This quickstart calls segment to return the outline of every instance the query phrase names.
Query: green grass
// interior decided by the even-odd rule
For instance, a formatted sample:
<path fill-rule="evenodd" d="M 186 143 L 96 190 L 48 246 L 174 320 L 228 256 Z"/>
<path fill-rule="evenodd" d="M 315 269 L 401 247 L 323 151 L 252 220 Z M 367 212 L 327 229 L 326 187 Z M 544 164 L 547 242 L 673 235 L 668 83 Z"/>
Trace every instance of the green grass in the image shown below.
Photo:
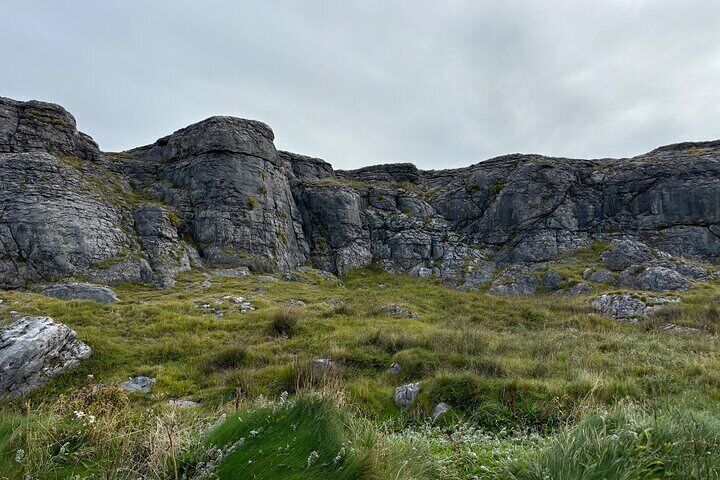
<path fill-rule="evenodd" d="M 397 447 L 383 441 L 365 425 L 353 424 L 348 414 L 326 399 L 319 397 L 305 397 L 252 407 L 238 414 L 231 415 L 220 425 L 213 429 L 203 442 L 203 450 L 187 459 L 181 467 L 185 475 L 197 473 L 198 466 L 210 469 L 221 480 L 255 478 L 270 479 L 274 478 L 311 480 L 398 479 L 415 478 L 427 468 L 422 459 L 408 468 L 399 458 L 402 454 Z M 388 451 L 397 455 L 387 455 Z"/>
<path fill-rule="evenodd" d="M 529 480 L 592 480 L 615 479 L 620 480 L 676 478 L 681 479 L 720 479 L 720 421 L 716 417 L 684 410 L 661 411 L 650 414 L 631 408 L 622 408 L 609 413 L 592 415 L 581 423 L 556 437 L 518 468 L 518 478 Z"/>
<path fill-rule="evenodd" d="M 592 296 L 568 297 L 548 295 L 507 299 L 480 292 L 462 292 L 435 282 L 368 269 L 352 272 L 339 283 L 308 272 L 297 275 L 300 281 L 265 282 L 267 289 L 259 292 L 257 275 L 239 279 L 210 275 L 211 286 L 206 285 L 203 271 L 182 273 L 173 289 L 159 290 L 147 285 L 128 284 L 115 288 L 121 301 L 107 306 L 85 301 L 66 302 L 20 291 L 0 292 L 6 310 L 17 310 L 23 315 L 46 315 L 70 326 L 93 348 L 93 357 L 24 399 L 0 404 L 0 478 L 20 478 L 12 473 L 18 448 L 46 466 L 33 470 L 39 478 L 62 478 L 68 472 L 80 475 L 102 472 L 124 456 L 138 462 L 136 477 L 124 472 L 112 478 L 175 478 L 169 463 L 202 444 L 199 432 L 222 413 L 249 422 L 257 407 L 245 407 L 257 398 L 276 399 L 285 391 L 293 395 L 311 390 L 332 396 L 331 405 L 304 400 L 297 405 L 333 411 L 312 427 L 328 429 L 329 451 L 361 432 L 367 437 L 378 435 L 347 470 L 368 479 L 394 462 L 376 458 L 367 472 L 358 466 L 378 452 L 396 460 L 410 444 L 425 447 L 441 478 L 500 478 L 504 475 L 521 475 L 504 457 L 526 461 L 524 474 L 546 461 L 540 452 L 562 447 L 562 455 L 572 459 L 568 435 L 580 435 L 592 412 L 612 411 L 618 403 L 629 402 L 653 411 L 667 411 L 678 405 L 691 405 L 710 424 L 720 416 L 720 357 L 718 353 L 720 324 L 720 280 L 699 284 L 679 295 L 683 303 L 665 306 L 638 325 L 623 325 L 597 315 L 591 305 Z M 149 375 L 159 379 L 151 396 L 112 394 L 108 404 L 117 406 L 113 416 L 97 413 L 97 424 L 83 427 L 89 434 L 74 444 L 71 463 L 48 462 L 49 445 L 58 445 L 64 425 L 78 426 L 73 410 L 102 410 L 92 402 L 88 408 L 81 399 L 89 373 L 97 384 L 113 386 L 133 375 Z M 442 422 L 453 431 L 474 427 L 484 441 L 455 450 L 444 443 L 442 435 L 421 429 L 438 402 L 448 402 L 454 409 Z M 583 261 L 552 265 L 572 281 L 579 280 L 583 269 L 596 264 L 604 245 L 597 244 L 580 253 Z M 413 380 L 422 383 L 418 401 L 403 413 L 392 402 L 395 387 Z M 326 357 L 342 364 L 341 373 L 332 376 L 314 373 L 310 361 Z M 421 318 L 395 318 L 382 314 L 379 308 L 393 302 L 423 314 Z M 166 406 L 169 398 L 185 398 L 201 402 L 200 408 L 178 414 Z M 257 309 L 243 314 L 232 301 L 212 302 L 228 295 L 248 298 Z M 676 335 L 661 329 L 667 323 L 699 328 L 700 334 Z M 168 424 L 178 435 L 177 456 L 170 456 L 166 442 Z M 122 442 L 103 435 L 101 430 L 127 432 Z M 283 414 L 270 420 L 289 437 Z M 308 306 L 289 310 L 282 303 L 300 299 Z M 596 295 L 619 290 L 608 285 L 594 285 Z M 402 371 L 397 376 L 386 372 L 392 362 L 401 363 Z M 576 454 L 599 458 L 601 450 L 588 450 Z M 148 455 L 142 444 L 166 448 Z M 209 302 L 222 316 L 196 306 Z M 326 447 L 306 442 L 302 452 Z M 431 467 L 415 478 L 434 478 Z M 688 418 L 680 413 L 673 422 Z"/>

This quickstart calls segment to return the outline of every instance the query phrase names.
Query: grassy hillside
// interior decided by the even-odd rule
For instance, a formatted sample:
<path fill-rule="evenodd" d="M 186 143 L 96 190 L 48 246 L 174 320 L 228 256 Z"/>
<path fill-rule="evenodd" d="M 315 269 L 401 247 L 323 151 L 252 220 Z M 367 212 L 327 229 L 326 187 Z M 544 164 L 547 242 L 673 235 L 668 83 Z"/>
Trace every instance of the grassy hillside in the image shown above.
<path fill-rule="evenodd" d="M 599 478 L 717 478 L 720 366 L 718 348 L 720 281 L 702 283 L 681 294 L 683 304 L 666 306 L 638 325 L 624 325 L 597 315 L 589 302 L 597 295 L 617 288 L 597 285 L 591 296 L 570 297 L 547 295 L 525 298 L 494 297 L 482 292 L 463 292 L 425 280 L 362 269 L 337 282 L 307 271 L 295 280 L 271 282 L 261 275 L 238 279 L 194 271 L 182 275 L 174 288 L 160 291 L 145 285 L 125 285 L 116 289 L 121 301 L 107 306 L 83 301 L 66 302 L 24 292 L 1 292 L 5 317 L 10 309 L 25 315 L 48 315 L 72 328 L 93 348 L 93 358 L 29 397 L 0 406 L 0 478 L 200 478 L 211 469 L 218 478 Z M 133 375 L 146 375 L 158 378 L 152 395 L 128 395 L 113 387 Z M 412 381 L 422 382 L 418 401 L 405 413 L 393 405 L 394 388 Z M 419 318 L 394 318 L 380 309 L 391 302 L 421 314 Z M 343 365 L 339 373 L 320 373 L 310 361 L 325 357 Z M 660 328 L 668 323 L 699 327 L 701 334 L 675 334 Z M 438 402 L 450 403 L 452 411 L 433 424 L 427 419 Z M 570 263 L 554 267 L 576 281 L 585 264 Z M 178 409 L 166 401 L 179 398 L 201 402 L 198 408 Z M 248 299 L 257 310 L 242 313 L 240 305 L 230 296 Z M 228 420 L 207 435 L 208 428 L 224 413 Z M 399 375 L 386 371 L 393 361 L 403 366 Z M 713 455 L 689 463 L 702 451 Z"/>

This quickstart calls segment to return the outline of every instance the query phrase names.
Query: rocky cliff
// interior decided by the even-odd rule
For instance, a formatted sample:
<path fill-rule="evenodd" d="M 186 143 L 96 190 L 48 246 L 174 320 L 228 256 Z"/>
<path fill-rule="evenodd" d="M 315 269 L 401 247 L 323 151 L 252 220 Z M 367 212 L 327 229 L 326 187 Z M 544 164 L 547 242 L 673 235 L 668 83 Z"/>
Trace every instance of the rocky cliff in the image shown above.
<path fill-rule="evenodd" d="M 511 154 L 456 170 L 422 171 L 409 164 L 378 165 L 351 171 L 336 171 L 323 160 L 275 150 L 273 130 L 261 122 L 216 116 L 180 130 L 149 145 L 119 153 L 103 153 L 89 136 L 77 131 L 74 118 L 60 106 L 39 102 L 24 102 L 0 98 L 0 288 L 16 288 L 31 283 L 74 277 L 114 284 L 125 281 L 148 281 L 166 287 L 179 271 L 202 266 L 246 266 L 259 271 L 288 271 L 306 263 L 339 274 L 375 263 L 388 270 L 441 279 L 469 289 L 491 280 L 497 266 L 545 264 L 596 242 L 627 238 L 641 241 L 657 250 L 716 263 L 720 260 L 720 142 L 688 143 L 664 147 L 634 158 L 585 160 Z"/>

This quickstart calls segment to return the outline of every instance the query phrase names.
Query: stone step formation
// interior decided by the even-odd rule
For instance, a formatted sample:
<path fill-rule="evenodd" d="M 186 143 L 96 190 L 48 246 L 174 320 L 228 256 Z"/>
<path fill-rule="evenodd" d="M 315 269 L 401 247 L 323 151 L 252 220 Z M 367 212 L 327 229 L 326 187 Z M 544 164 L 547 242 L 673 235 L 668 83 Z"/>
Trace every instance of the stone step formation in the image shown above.
<path fill-rule="evenodd" d="M 289 272 L 303 264 L 343 276 L 350 269 L 374 263 L 391 272 L 433 277 L 467 290 L 500 280 L 494 287 L 498 294 L 530 294 L 543 285 L 530 274 L 574 250 L 592 245 L 595 241 L 615 242 L 628 258 L 607 256 L 607 270 L 617 272 L 617 281 L 639 285 L 642 289 L 688 288 L 687 278 L 703 273 L 692 270 L 692 263 L 672 261 L 673 255 L 715 264 L 720 259 L 720 141 L 674 144 L 634 158 L 593 160 L 551 158 L 538 155 L 507 155 L 455 170 L 423 171 L 410 164 L 375 165 L 351 171 L 334 170 L 329 162 L 275 149 L 273 132 L 265 123 L 231 117 L 213 117 L 179 130 L 153 144 L 118 153 L 102 152 L 89 136 L 77 131 L 75 118 L 58 104 L 0 98 L 0 288 L 17 288 L 69 277 L 111 286 L 125 281 L 151 282 L 163 288 L 172 284 L 177 273 L 191 268 L 222 267 L 228 269 L 247 267 L 256 272 Z M 648 264 L 643 271 L 626 271 L 639 264 Z M 611 281 L 616 273 L 606 273 L 603 281 Z"/>

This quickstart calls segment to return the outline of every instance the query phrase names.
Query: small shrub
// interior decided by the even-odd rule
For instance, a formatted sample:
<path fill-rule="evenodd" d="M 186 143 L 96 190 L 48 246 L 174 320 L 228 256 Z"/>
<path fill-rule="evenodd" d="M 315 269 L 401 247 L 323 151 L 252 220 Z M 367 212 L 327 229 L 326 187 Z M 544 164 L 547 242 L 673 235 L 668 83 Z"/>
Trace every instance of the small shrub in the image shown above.
<path fill-rule="evenodd" d="M 480 185 L 477 185 L 479 184 L 473 182 L 473 183 L 468 184 L 466 187 L 466 191 L 469 193 L 474 193 L 480 190 Z"/>
<path fill-rule="evenodd" d="M 257 203 L 257 201 L 252 197 L 248 197 L 247 201 L 247 205 L 250 210 L 252 210 L 256 207 Z"/>

